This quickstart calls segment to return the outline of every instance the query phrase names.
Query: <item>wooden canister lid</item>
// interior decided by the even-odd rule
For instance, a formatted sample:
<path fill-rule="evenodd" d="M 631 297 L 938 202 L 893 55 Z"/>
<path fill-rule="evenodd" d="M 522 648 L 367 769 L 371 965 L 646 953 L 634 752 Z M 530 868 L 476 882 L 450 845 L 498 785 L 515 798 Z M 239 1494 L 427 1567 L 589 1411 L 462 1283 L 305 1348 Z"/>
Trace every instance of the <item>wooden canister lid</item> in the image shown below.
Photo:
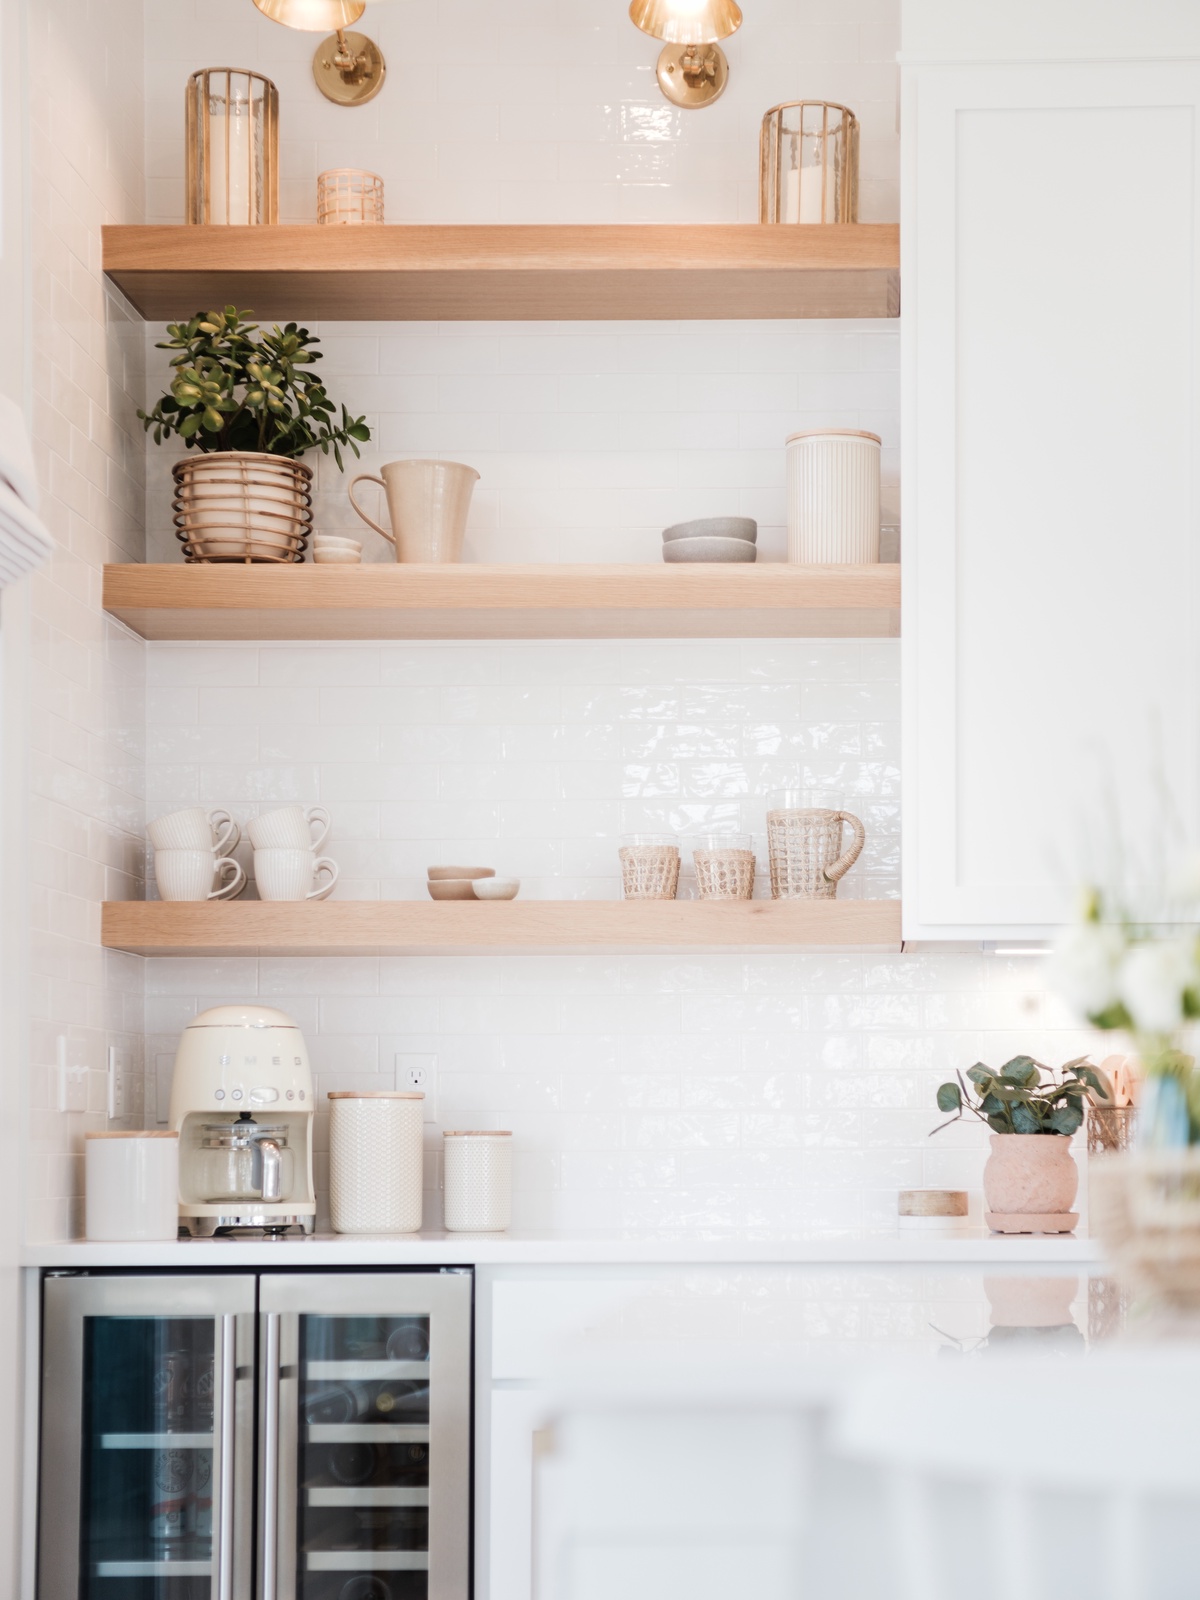
<path fill-rule="evenodd" d="M 355 1100 L 362 1099 L 407 1100 L 424 1101 L 425 1095 L 420 1091 L 337 1091 L 328 1093 L 327 1098 L 331 1100 Z"/>
<path fill-rule="evenodd" d="M 152 1130 L 110 1130 L 108 1131 L 85 1131 L 84 1136 L 85 1140 L 106 1139 L 179 1139 L 178 1131 Z"/>
<path fill-rule="evenodd" d="M 968 1213 L 968 1196 L 966 1191 L 930 1189 L 899 1190 L 899 1216 L 904 1217 L 966 1217 Z"/>
<path fill-rule="evenodd" d="M 789 444 L 796 440 L 814 437 L 850 437 L 867 439 L 881 445 L 881 437 L 871 432 L 862 430 L 828 428 L 804 430 L 788 435 L 785 442 Z"/>

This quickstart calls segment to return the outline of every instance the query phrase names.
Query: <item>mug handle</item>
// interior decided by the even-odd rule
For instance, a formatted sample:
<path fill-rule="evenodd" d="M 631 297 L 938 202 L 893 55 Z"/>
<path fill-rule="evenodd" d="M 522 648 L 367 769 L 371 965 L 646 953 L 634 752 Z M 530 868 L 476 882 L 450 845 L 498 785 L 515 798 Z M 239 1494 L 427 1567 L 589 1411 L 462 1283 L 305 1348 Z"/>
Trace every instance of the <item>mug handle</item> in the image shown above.
<path fill-rule="evenodd" d="M 395 547 L 394 535 L 369 516 L 356 501 L 354 494 L 355 485 L 363 481 L 369 481 L 378 484 L 387 494 L 387 487 L 382 478 L 374 474 L 364 473 L 356 476 L 349 485 L 348 493 L 351 504 L 362 520 Z"/>
<path fill-rule="evenodd" d="M 207 812 L 210 828 L 221 831 L 214 845 L 214 854 L 219 858 L 228 857 L 240 842 L 240 828 L 226 810 L 218 808 Z"/>
<path fill-rule="evenodd" d="M 211 899 L 226 899 L 236 897 L 245 888 L 247 880 L 245 870 L 232 856 L 217 858 L 215 865 L 218 875 L 223 876 L 227 867 L 232 866 L 234 870 L 232 878 L 227 882 L 211 892 L 206 898 Z"/>
<path fill-rule="evenodd" d="M 316 899 L 323 900 L 330 895 L 338 879 L 339 871 L 337 864 L 330 858 L 320 857 L 314 863 L 314 878 L 324 871 L 330 874 L 329 882 L 311 891 L 305 898 L 311 900 Z"/>
<path fill-rule="evenodd" d="M 854 835 L 851 845 L 839 858 L 824 869 L 824 876 L 827 883 L 835 884 L 842 878 L 859 857 L 865 843 L 865 827 L 856 816 L 844 811 L 840 811 L 835 814 L 842 822 L 850 825 Z"/>
<path fill-rule="evenodd" d="M 305 813 L 306 821 L 311 825 L 314 821 L 323 825 L 318 836 L 311 839 L 311 848 L 315 854 L 323 845 L 328 835 L 331 823 L 330 813 L 323 807 L 318 805 L 309 808 Z"/>

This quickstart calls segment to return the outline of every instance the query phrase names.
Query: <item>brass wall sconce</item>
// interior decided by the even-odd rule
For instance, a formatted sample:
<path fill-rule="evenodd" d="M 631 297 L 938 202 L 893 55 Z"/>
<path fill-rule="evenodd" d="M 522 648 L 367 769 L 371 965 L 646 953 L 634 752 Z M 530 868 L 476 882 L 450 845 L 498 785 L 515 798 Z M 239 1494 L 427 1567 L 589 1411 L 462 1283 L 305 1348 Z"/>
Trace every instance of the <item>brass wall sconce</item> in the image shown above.
<path fill-rule="evenodd" d="M 374 98 L 383 86 L 387 66 L 379 47 L 365 35 L 344 30 L 363 15 L 367 0 L 253 0 L 257 8 L 273 21 L 303 31 L 334 31 L 318 47 L 313 59 L 313 77 L 322 94 L 336 104 L 348 106 L 362 105 Z"/>
<path fill-rule="evenodd" d="M 740 7 L 732 0 L 630 0 L 629 17 L 640 30 L 666 42 L 657 62 L 657 80 L 666 99 L 685 109 L 699 109 L 711 104 L 723 93 L 728 81 L 728 61 L 718 42 L 737 31 L 743 19 Z"/>

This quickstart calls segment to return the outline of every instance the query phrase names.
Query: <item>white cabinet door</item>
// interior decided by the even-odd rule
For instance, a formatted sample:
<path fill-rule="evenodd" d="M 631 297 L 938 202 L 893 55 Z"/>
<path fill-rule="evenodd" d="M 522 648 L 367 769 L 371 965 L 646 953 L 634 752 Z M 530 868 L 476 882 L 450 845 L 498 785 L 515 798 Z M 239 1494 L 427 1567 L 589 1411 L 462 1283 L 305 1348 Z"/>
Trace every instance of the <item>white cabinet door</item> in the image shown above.
<path fill-rule="evenodd" d="M 1198 815 L 1197 537 L 1200 113 L 1200 61 L 1090 65 L 922 66 L 905 69 L 903 268 L 904 414 L 905 937 L 958 939 L 1044 936 L 1068 909 L 1074 889 L 1087 876 L 1110 877 L 1116 836 L 1145 860 L 1174 813 L 1187 833 Z"/>

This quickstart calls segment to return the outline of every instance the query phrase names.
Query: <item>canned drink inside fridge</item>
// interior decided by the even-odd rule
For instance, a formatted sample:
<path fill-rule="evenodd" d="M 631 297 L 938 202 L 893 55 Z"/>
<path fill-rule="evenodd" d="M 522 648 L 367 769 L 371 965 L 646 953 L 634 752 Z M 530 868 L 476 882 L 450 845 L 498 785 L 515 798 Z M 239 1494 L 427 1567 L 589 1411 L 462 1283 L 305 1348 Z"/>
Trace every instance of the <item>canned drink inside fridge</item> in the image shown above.
<path fill-rule="evenodd" d="M 215 1379 L 214 1356 L 211 1352 L 202 1358 L 195 1369 L 193 1384 L 193 1425 L 196 1432 L 211 1432 L 213 1428 Z"/>
<path fill-rule="evenodd" d="M 152 1460 L 152 1494 L 150 1520 L 150 1535 L 152 1543 L 159 1547 L 175 1547 L 188 1537 L 188 1514 L 194 1477 L 194 1452 L 187 1450 L 155 1450 Z"/>
<path fill-rule="evenodd" d="M 198 1541 L 211 1541 L 213 1528 L 212 1473 L 213 1456 L 211 1450 L 197 1450 L 195 1456 L 194 1491 L 190 1502 L 189 1531 Z"/>
<path fill-rule="evenodd" d="M 158 1359 L 153 1378 L 153 1401 L 156 1430 L 164 1431 L 189 1431 L 191 1419 L 191 1352 L 186 1349 L 176 1349 L 163 1352 Z"/>

